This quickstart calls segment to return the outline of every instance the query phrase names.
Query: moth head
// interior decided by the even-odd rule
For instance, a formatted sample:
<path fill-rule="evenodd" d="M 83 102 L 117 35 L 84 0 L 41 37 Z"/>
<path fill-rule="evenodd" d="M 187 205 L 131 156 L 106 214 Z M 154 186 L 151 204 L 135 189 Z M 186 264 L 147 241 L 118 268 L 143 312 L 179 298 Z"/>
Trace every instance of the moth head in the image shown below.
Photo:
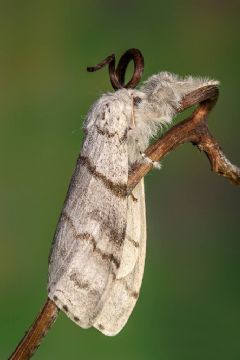
<path fill-rule="evenodd" d="M 146 97 L 145 111 L 153 118 L 161 123 L 161 124 L 170 123 L 173 117 L 176 113 L 180 102 L 182 98 L 182 93 L 181 84 L 177 75 L 172 74 L 168 72 L 159 72 L 161 73 L 152 76 L 146 81 L 145 81 L 140 89 L 140 91 L 144 93 Z"/>
<path fill-rule="evenodd" d="M 152 118 L 159 119 L 160 123 L 169 123 L 176 114 L 182 100 L 185 95 L 201 87 L 211 85 L 218 85 L 220 82 L 206 78 L 187 76 L 182 77 L 172 73 L 168 72 L 161 72 L 157 74 L 152 76 L 148 80 L 144 82 L 139 91 L 145 94 L 144 108 L 145 106 L 145 113 L 148 113 Z"/>
<path fill-rule="evenodd" d="M 135 90 L 133 94 L 132 94 L 134 110 L 136 118 L 136 121 L 141 118 L 141 120 L 148 122 L 149 121 L 156 121 L 160 124 L 164 124 L 170 122 L 174 114 L 179 101 L 179 96 L 176 100 L 176 97 L 174 91 L 170 85 L 169 80 L 168 73 L 165 73 L 165 80 L 157 75 L 153 76 L 143 84 L 139 91 Z M 164 84 L 167 83 L 167 86 Z"/>
<path fill-rule="evenodd" d="M 134 96 L 133 97 L 133 106 L 138 107 L 139 107 L 143 100 L 142 97 L 141 97 L 138 95 Z"/>

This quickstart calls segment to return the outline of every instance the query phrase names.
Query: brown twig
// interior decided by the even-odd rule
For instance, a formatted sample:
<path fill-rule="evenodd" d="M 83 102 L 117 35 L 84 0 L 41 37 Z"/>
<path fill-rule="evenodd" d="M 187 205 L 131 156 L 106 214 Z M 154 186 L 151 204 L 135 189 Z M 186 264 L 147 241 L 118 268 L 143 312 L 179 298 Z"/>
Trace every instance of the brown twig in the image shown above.
<path fill-rule="evenodd" d="M 196 104 L 201 103 L 192 116 L 173 127 L 145 151 L 146 156 L 155 161 L 159 161 L 178 146 L 183 143 L 190 142 L 198 147 L 200 150 L 205 152 L 211 164 L 213 171 L 227 178 L 237 185 L 240 185 L 240 169 L 230 163 L 223 153 L 214 137 L 210 134 L 207 124 L 207 115 L 215 104 L 218 97 L 218 88 L 212 85 L 203 87 L 190 93 L 184 98 L 178 111 L 178 113 Z M 56 305 L 48 298 L 40 314 L 30 329 L 9 359 L 12 360 L 25 360 L 29 359 L 40 344 L 41 340 L 50 328 L 57 316 L 59 311 Z M 123 86 L 126 67 L 130 60 L 136 58 L 136 56 L 140 56 L 139 60 L 139 69 L 135 69 L 134 75 L 131 81 L 138 82 L 143 69 L 143 58 L 130 49 L 121 59 L 116 72 L 114 66 L 114 73 L 118 81 L 114 83 L 117 88 Z M 128 188 L 129 194 L 140 180 L 152 169 L 152 165 L 148 163 L 142 163 L 135 166 L 129 175 Z M 109 63 L 113 65 L 113 57 L 110 56 L 97 66 L 95 70 L 102 67 L 105 64 Z"/>
<path fill-rule="evenodd" d="M 168 131 L 158 140 L 145 151 L 146 156 L 155 161 L 159 161 L 178 146 L 183 143 L 190 142 L 198 147 L 200 150 L 205 152 L 212 166 L 212 170 L 230 180 L 235 184 L 240 185 L 240 169 L 230 163 L 223 153 L 214 137 L 210 133 L 207 124 L 207 116 L 209 112 L 215 104 L 218 97 L 218 88 L 214 85 L 203 87 L 190 93 L 184 98 L 178 111 L 178 113 L 200 102 L 199 106 L 194 112 L 192 116 L 176 125 Z M 40 344 L 41 340 L 50 328 L 57 316 L 59 311 L 56 305 L 48 298 L 47 301 L 38 317 L 26 335 L 21 341 L 16 349 L 9 359 L 12 360 L 25 360 L 29 359 Z M 140 180 L 152 169 L 152 165 L 148 163 L 142 163 L 135 166 L 129 175 L 128 188 L 130 193 Z"/>
<path fill-rule="evenodd" d="M 217 100 L 219 92 L 217 86 L 211 85 L 196 90 L 189 94 L 184 98 L 178 111 L 180 112 L 199 102 L 201 102 L 199 106 L 190 117 L 186 119 L 174 126 L 157 141 L 153 145 L 149 146 L 145 153 L 147 157 L 154 161 L 159 161 L 165 157 L 170 152 L 183 143 L 190 142 L 198 147 L 200 151 L 204 151 L 208 158 L 211 164 L 212 170 L 222 176 L 227 178 L 236 185 L 240 185 L 240 169 L 231 163 L 226 157 L 222 151 L 216 140 L 211 134 L 207 125 L 207 116 L 215 104 Z M 133 169 L 129 177 L 128 184 L 128 192 L 130 193 L 140 180 L 144 176 L 151 170 L 153 166 L 150 162 L 137 164 Z"/>
<path fill-rule="evenodd" d="M 16 349 L 13 353 L 9 358 L 9 360 L 25 360 L 30 358 L 34 353 L 40 344 L 42 339 L 46 334 L 50 328 L 53 324 L 57 317 L 59 310 L 53 301 L 48 298 L 45 304 L 40 313 L 27 333 L 20 342 Z"/>
<path fill-rule="evenodd" d="M 207 116 L 209 112 L 215 104 L 218 96 L 218 88 L 215 86 L 206 86 L 195 91 L 187 95 L 182 102 L 181 107 L 177 110 L 180 112 L 200 102 L 199 106 L 194 112 L 192 116 L 173 127 L 168 131 L 157 141 L 145 151 L 146 156 L 155 161 L 159 161 L 178 146 L 186 142 L 190 142 L 197 146 L 200 150 L 205 152 L 212 166 L 212 170 L 229 179 L 235 184 L 240 185 L 240 169 L 230 163 L 223 153 L 214 137 L 210 133 L 207 124 Z M 48 299 L 40 314 L 26 335 L 21 341 L 16 349 L 9 359 L 12 360 L 26 360 L 30 358 L 55 320 L 59 311 L 56 305 L 49 299 Z M 129 175 L 128 188 L 130 193 L 140 180 L 152 169 L 152 165 L 148 163 L 142 163 L 135 166 Z"/>

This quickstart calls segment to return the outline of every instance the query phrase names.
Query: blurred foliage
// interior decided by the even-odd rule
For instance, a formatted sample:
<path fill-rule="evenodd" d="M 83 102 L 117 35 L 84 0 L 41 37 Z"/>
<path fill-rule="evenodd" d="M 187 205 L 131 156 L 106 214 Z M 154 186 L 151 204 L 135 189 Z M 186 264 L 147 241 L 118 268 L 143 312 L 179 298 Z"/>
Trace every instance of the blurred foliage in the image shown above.
<path fill-rule="evenodd" d="M 1 165 L 0 188 L 0 294 L 0 359 L 6 359 L 33 320 L 46 298 L 47 262 L 51 241 L 80 146 L 82 135 L 82 122 L 90 105 L 102 92 L 111 90 L 106 69 L 92 75 L 85 71 L 86 66 L 95 64 L 114 51 L 118 57 L 129 47 L 139 47 L 145 56 L 145 78 L 161 70 L 167 70 L 181 74 L 206 75 L 221 80 L 220 99 L 209 120 L 211 129 L 232 161 L 240 165 L 239 140 L 240 121 L 239 102 L 240 69 L 239 16 L 239 1 L 125 1 L 89 0 L 84 2 L 72 0 L 24 1 L 0 1 L 0 116 L 0 161 Z M 35 355 L 35 359 L 109 359 L 220 360 L 240 358 L 239 326 L 240 319 L 239 208 L 239 189 L 210 172 L 207 159 L 189 144 L 169 155 L 163 162 L 163 170 L 150 173 L 146 179 L 146 188 L 148 231 L 148 244 L 145 274 L 140 299 L 126 327 L 117 337 L 106 338 L 94 329 L 82 330 L 70 321 L 65 315 L 61 315 Z"/>

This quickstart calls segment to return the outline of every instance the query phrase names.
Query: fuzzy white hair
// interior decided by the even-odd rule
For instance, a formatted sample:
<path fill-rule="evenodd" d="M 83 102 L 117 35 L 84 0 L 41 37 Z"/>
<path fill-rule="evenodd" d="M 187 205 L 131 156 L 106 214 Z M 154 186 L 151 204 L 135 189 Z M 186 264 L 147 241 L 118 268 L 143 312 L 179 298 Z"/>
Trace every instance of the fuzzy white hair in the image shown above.
<path fill-rule="evenodd" d="M 134 90 L 131 95 L 135 98 L 134 105 L 135 126 L 132 129 L 128 134 L 129 164 L 130 165 L 140 160 L 140 153 L 144 151 L 147 147 L 151 138 L 156 135 L 160 128 L 164 125 L 170 124 L 173 118 L 176 114 L 181 102 L 185 95 L 196 89 L 209 85 L 219 85 L 218 81 L 205 78 L 188 76 L 183 77 L 167 72 L 160 72 L 160 73 L 152 76 L 146 81 L 143 84 L 138 91 Z"/>

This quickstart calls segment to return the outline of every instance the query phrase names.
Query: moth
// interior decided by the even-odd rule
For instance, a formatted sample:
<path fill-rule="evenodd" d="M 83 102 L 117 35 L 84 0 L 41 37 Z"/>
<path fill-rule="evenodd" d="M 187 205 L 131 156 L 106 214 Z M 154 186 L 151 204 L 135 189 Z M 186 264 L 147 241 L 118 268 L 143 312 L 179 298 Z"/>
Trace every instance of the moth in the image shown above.
<path fill-rule="evenodd" d="M 181 101 L 186 94 L 203 86 L 219 84 L 217 81 L 189 76 L 182 77 L 166 72 L 151 76 L 138 90 L 122 88 L 113 93 L 104 94 L 97 100 L 88 113 L 84 126 L 85 137 L 57 227 L 49 260 L 49 298 L 76 323 L 83 328 L 95 327 L 106 335 L 116 335 L 125 325 L 138 299 L 144 270 L 146 247 L 146 223 L 144 185 L 143 178 L 135 188 L 131 195 L 127 196 L 127 184 L 129 171 L 136 162 L 151 161 L 143 154 L 151 138 L 156 135 L 163 125 L 170 124 L 178 109 Z M 158 167 L 157 163 L 152 165 Z"/>

